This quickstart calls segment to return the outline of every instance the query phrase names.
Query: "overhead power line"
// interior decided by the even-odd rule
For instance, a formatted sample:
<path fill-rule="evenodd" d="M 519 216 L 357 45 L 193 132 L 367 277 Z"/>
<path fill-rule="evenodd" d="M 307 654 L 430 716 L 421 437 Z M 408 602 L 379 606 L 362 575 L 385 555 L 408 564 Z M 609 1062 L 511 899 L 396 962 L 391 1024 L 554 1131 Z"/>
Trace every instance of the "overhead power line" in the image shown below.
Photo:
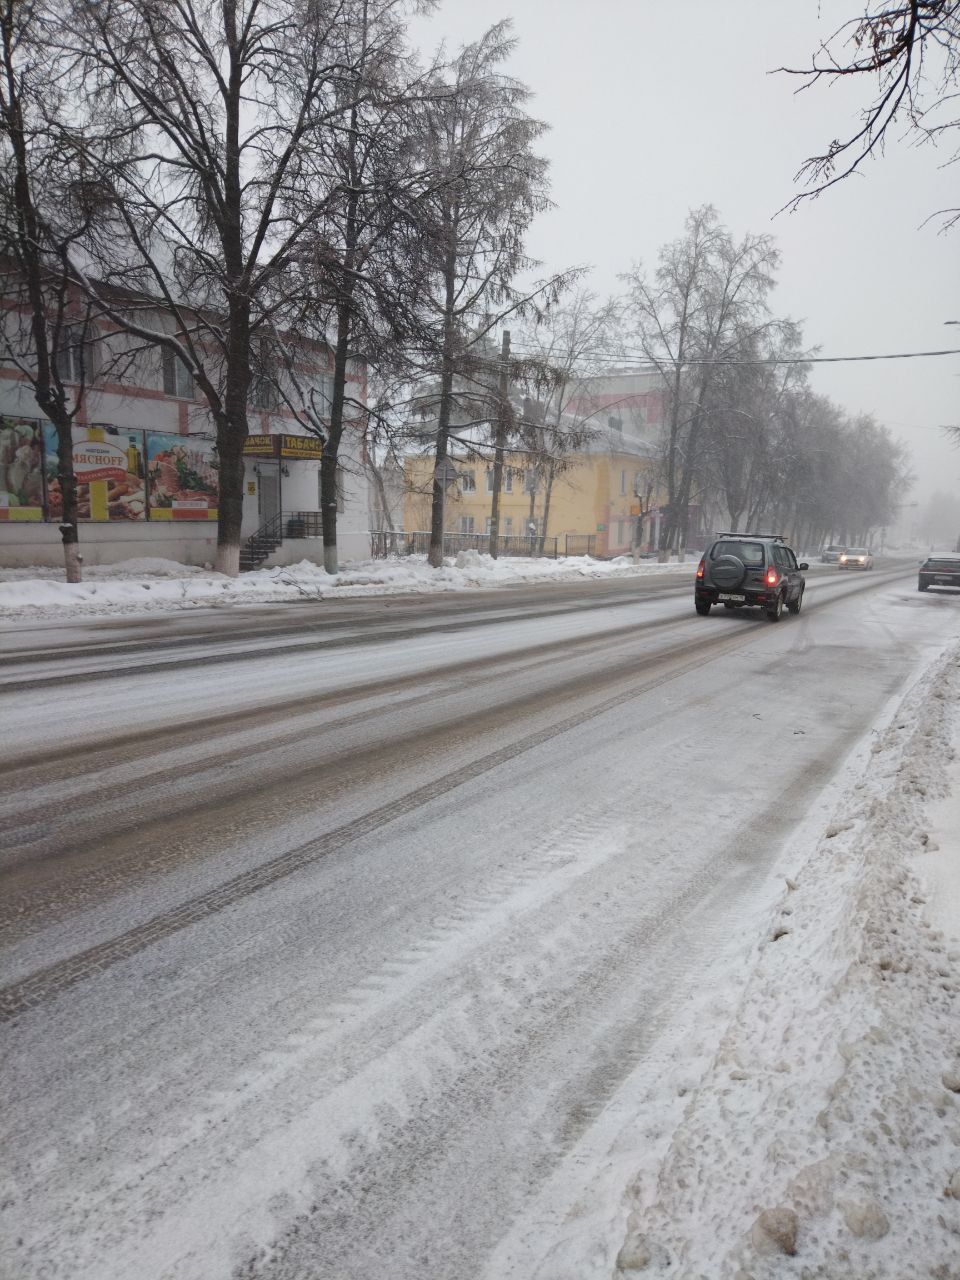
<path fill-rule="evenodd" d="M 596 359 L 606 359 L 613 363 L 635 363 L 654 369 L 664 366 L 673 367 L 678 363 L 685 366 L 768 366 L 896 360 L 960 355 L 960 349 L 839 356 L 808 356 L 747 359 L 685 359 L 678 362 L 668 359 L 657 361 L 646 356 L 611 352 L 596 351 L 584 352 L 583 355 Z M 514 348 L 518 354 L 534 355 L 539 353 L 528 349 Z"/>

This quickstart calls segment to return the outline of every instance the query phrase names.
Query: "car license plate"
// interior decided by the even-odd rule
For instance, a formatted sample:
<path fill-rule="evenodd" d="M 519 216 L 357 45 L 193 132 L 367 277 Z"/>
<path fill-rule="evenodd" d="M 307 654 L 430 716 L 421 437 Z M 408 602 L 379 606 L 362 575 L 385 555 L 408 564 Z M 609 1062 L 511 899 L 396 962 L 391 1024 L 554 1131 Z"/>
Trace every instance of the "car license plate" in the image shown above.
<path fill-rule="evenodd" d="M 736 602 L 741 603 L 745 602 L 745 596 L 741 594 L 718 593 L 718 597 L 719 601 L 732 602 Z"/>
<path fill-rule="evenodd" d="M 936 582 L 950 585 L 954 582 L 954 578 L 950 576 L 937 576 L 935 580 Z"/>

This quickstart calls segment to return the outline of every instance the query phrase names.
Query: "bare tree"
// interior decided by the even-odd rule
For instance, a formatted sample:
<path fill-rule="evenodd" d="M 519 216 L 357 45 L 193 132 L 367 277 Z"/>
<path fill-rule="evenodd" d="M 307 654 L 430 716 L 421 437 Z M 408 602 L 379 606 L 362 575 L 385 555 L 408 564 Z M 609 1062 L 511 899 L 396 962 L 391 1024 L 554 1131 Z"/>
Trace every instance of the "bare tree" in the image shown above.
<path fill-rule="evenodd" d="M 221 491 L 216 566 L 226 573 L 238 572 L 245 442 L 256 342 L 281 325 L 287 295 L 282 280 L 297 252 L 322 221 L 331 192 L 320 144 L 326 132 L 348 123 L 355 80 L 342 25 L 353 20 L 361 0 L 231 0 L 199 6 L 188 0 L 72 0 L 69 29 L 61 34 L 63 57 L 73 59 L 75 101 L 83 107 L 82 130 L 68 119 L 63 128 L 73 136 L 78 161 L 97 176 L 100 207 L 98 233 L 86 246 L 88 257 L 71 257 L 76 282 L 126 331 L 172 352 L 191 371 L 215 423 Z M 156 324 L 158 306 L 168 321 Z"/>
<path fill-rule="evenodd" d="M 61 185 L 64 156 L 50 141 L 45 112 L 59 103 L 60 94 L 46 42 L 46 18 L 41 6 L 17 0 L 4 0 L 0 8 L 0 55 L 0 123 L 3 144 L 0 198 L 0 252 L 3 258 L 4 354 L 30 386 L 38 406 L 55 428 L 58 442 L 58 481 L 62 503 L 60 528 L 67 582 L 81 581 L 77 491 L 73 467 L 72 425 L 81 407 L 89 369 L 91 311 L 71 294 L 64 267 L 72 248 L 87 231 L 84 217 L 61 216 L 59 233 L 52 233 L 45 210 Z"/>
<path fill-rule="evenodd" d="M 764 334 L 772 323 L 766 301 L 779 258 L 772 237 L 748 235 L 736 243 L 709 205 L 689 213 L 683 237 L 661 248 L 657 270 L 650 281 L 637 266 L 624 278 L 628 287 L 626 306 L 645 357 L 660 371 L 667 389 L 668 415 L 664 444 L 663 480 L 668 496 L 668 513 L 661 527 L 660 553 L 665 557 L 671 549 L 682 550 L 691 496 L 700 463 L 701 441 L 707 419 L 707 408 L 716 371 L 750 336 Z"/>
<path fill-rule="evenodd" d="M 435 567 L 442 564 L 444 474 L 458 374 L 470 379 L 471 356 L 507 318 L 556 295 L 570 277 L 567 273 L 524 292 L 515 286 L 516 276 L 534 266 L 523 253 L 524 238 L 533 216 L 547 206 L 546 162 L 532 150 L 545 126 L 525 113 L 529 89 L 498 70 L 513 48 L 507 22 L 492 26 L 477 42 L 463 49 L 425 106 L 425 167 L 443 180 L 425 206 L 424 243 L 430 257 L 422 298 L 424 319 L 431 336 L 421 351 L 422 366 L 438 377 L 435 459 L 429 560 Z"/>
<path fill-rule="evenodd" d="M 951 148 L 946 163 L 955 162 L 960 154 L 954 134 L 960 124 L 955 110 L 960 79 L 960 0 L 869 0 L 862 15 L 848 19 L 825 41 L 807 68 L 779 68 L 804 80 L 803 89 L 856 77 L 875 86 L 872 98 L 860 113 L 860 123 L 846 137 L 833 140 L 825 151 L 807 158 L 796 176 L 809 186 L 789 203 L 794 207 L 805 197 L 817 195 L 858 170 L 868 156 L 881 152 L 893 129 L 901 125 L 905 134 L 934 143 L 946 137 Z M 947 228 L 960 220 L 960 208 L 941 210 Z"/>
<path fill-rule="evenodd" d="M 529 470 L 530 518 L 534 518 L 536 494 L 543 490 L 542 514 L 538 523 L 538 549 L 541 554 L 548 531 L 553 490 L 556 479 L 574 466 L 577 454 L 589 445 L 597 436 L 596 410 L 588 393 L 589 379 L 599 377 L 607 366 L 620 313 L 617 301 L 601 302 L 591 291 L 581 287 L 546 313 L 537 324 L 527 325 L 522 335 L 516 377 L 530 402 L 525 408 L 522 425 L 522 442 Z"/>
<path fill-rule="evenodd" d="M 306 238 L 297 260 L 292 292 L 298 297 L 296 331 L 332 336 L 334 358 L 330 398 L 322 416 L 309 411 L 303 397 L 292 406 L 307 428 L 322 437 L 321 492 L 325 568 L 337 572 L 337 481 L 341 442 L 347 421 L 365 413 L 365 406 L 348 394 L 348 362 L 360 353 L 367 363 L 395 365 L 402 347 L 417 329 L 423 256 L 418 217 L 420 203 L 438 179 L 425 168 L 419 153 L 422 104 L 433 71 L 423 73 L 405 50 L 403 17 L 409 0 L 360 0 L 339 25 L 345 69 L 337 90 L 344 103 L 341 123 L 325 132 L 320 142 L 327 182 L 331 188 L 322 219 Z"/>
<path fill-rule="evenodd" d="M 771 486 L 777 485 L 779 420 L 790 391 L 804 383 L 806 366 L 794 362 L 801 357 L 799 328 L 784 320 L 761 335 L 751 334 L 734 352 L 738 362 L 720 366 L 713 374 L 709 396 L 705 406 L 704 475 L 706 486 L 718 488 L 729 519 L 728 528 L 737 530 L 745 513 L 764 506 Z"/>

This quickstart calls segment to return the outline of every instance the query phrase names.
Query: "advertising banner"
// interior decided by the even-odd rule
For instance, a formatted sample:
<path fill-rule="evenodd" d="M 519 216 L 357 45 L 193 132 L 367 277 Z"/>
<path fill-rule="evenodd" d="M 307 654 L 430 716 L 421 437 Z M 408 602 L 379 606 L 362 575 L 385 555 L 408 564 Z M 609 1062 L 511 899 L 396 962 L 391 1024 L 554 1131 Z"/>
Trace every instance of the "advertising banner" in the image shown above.
<path fill-rule="evenodd" d="M 244 444 L 243 452 L 245 456 L 253 457 L 272 458 L 277 456 L 280 438 L 269 434 L 250 434 Z"/>
<path fill-rule="evenodd" d="M 143 461 L 143 432 L 103 425 L 85 427 L 74 425 L 72 432 L 73 466 L 77 481 L 78 519 L 82 521 L 139 521 L 146 518 L 146 502 Z M 62 497 L 58 476 L 59 458 L 57 436 L 52 424 L 44 423 L 43 433 L 47 486 L 48 519 L 55 520 L 62 518 Z"/>
<path fill-rule="evenodd" d="M 38 521 L 43 519 L 43 481 L 42 436 L 39 421 L 32 419 L 1 417 L 0 422 L 0 521 Z"/>
<path fill-rule="evenodd" d="M 319 437 L 282 434 L 280 438 L 280 458 L 295 458 L 319 460 L 323 455 L 322 443 Z"/>
<path fill-rule="evenodd" d="M 216 520 L 218 516 L 218 468 L 214 442 L 210 439 L 152 432 L 146 432 L 146 440 L 150 519 L 155 520 Z"/>

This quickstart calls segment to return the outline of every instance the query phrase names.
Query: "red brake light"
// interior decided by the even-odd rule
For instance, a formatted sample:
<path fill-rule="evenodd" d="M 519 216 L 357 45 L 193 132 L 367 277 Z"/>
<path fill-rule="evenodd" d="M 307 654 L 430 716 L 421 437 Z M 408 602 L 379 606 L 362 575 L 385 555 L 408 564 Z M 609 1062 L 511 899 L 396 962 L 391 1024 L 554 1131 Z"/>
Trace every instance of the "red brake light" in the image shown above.
<path fill-rule="evenodd" d="M 698 579 L 702 579 L 704 577 L 705 565 L 705 559 L 702 557 L 695 575 Z"/>
<path fill-rule="evenodd" d="M 765 578 L 766 585 L 771 587 L 776 586 L 779 580 L 778 574 L 775 568 L 771 567 L 767 571 Z"/>

